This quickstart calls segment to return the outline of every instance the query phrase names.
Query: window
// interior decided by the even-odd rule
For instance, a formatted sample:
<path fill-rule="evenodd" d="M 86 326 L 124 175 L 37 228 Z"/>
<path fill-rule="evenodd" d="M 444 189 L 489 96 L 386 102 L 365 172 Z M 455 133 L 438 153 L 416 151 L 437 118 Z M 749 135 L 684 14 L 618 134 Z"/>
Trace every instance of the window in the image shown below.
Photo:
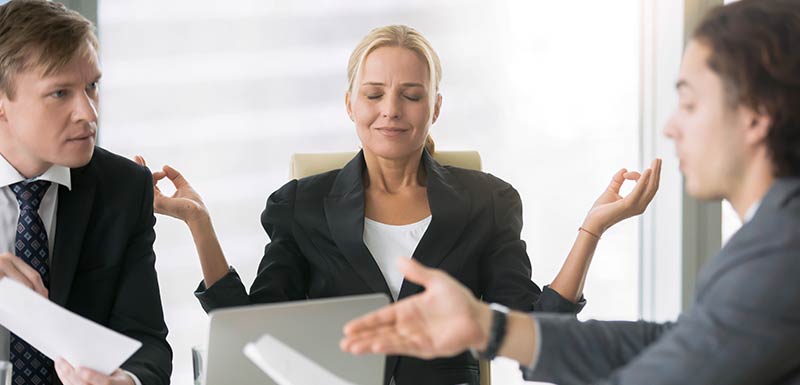
<path fill-rule="evenodd" d="M 167 163 L 182 171 L 206 200 L 227 257 L 250 286 L 267 239 L 258 220 L 268 195 L 287 181 L 291 153 L 357 150 L 359 143 L 344 108 L 347 57 L 360 39 L 373 27 L 400 22 L 420 30 L 433 44 L 444 63 L 443 107 L 440 119 L 431 129 L 439 150 L 477 149 L 482 154 L 485 170 L 515 185 L 524 201 L 524 233 L 534 270 L 533 278 L 541 287 L 554 278 L 588 209 L 618 168 L 640 169 L 640 9 L 637 1 L 585 2 L 580 7 L 562 2 L 471 1 L 326 1 L 284 2 L 259 0 L 139 2 L 100 0 L 98 14 L 103 68 L 101 145 L 124 156 L 144 155 L 153 169 Z M 158 217 L 157 265 L 172 347 L 175 352 L 173 383 L 184 384 L 191 382 L 190 346 L 203 343 L 208 320 L 192 293 L 202 276 L 187 226 L 169 218 Z M 606 233 L 595 258 L 585 291 L 589 304 L 580 317 L 635 319 L 639 313 L 639 219 L 623 222 Z M 495 383 L 509 384 L 522 381 L 515 365 L 498 360 L 493 373 Z"/>

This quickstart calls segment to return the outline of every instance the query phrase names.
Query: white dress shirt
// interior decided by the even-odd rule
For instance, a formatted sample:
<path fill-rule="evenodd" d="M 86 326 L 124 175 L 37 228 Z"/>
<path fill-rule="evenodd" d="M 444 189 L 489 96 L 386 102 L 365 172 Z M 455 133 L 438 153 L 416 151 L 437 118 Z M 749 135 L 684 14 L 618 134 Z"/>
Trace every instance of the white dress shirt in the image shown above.
<path fill-rule="evenodd" d="M 16 229 L 20 213 L 19 206 L 14 193 L 9 186 L 28 179 L 19 173 L 4 157 L 0 154 L 0 253 L 7 253 L 15 254 Z M 56 226 L 56 215 L 58 203 L 58 186 L 62 185 L 71 191 L 71 178 L 70 169 L 63 166 L 53 165 L 43 174 L 28 181 L 45 180 L 51 183 L 40 204 L 38 212 L 43 222 L 48 239 L 48 246 L 49 254 L 48 265 L 52 266 L 52 259 Z M 9 361 L 9 332 L 0 325 L 0 360 Z M 134 381 L 136 385 L 141 385 L 140 380 L 132 373 L 125 371 Z"/>

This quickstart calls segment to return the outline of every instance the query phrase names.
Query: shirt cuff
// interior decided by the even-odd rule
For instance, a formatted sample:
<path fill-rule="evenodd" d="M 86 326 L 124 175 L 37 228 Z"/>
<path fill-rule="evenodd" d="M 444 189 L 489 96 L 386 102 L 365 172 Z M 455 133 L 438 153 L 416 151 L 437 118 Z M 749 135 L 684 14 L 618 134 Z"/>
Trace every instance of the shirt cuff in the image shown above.
<path fill-rule="evenodd" d="M 122 369 L 122 371 L 128 375 L 134 381 L 135 385 L 142 385 L 142 384 L 138 377 L 134 374 L 126 370 Z"/>

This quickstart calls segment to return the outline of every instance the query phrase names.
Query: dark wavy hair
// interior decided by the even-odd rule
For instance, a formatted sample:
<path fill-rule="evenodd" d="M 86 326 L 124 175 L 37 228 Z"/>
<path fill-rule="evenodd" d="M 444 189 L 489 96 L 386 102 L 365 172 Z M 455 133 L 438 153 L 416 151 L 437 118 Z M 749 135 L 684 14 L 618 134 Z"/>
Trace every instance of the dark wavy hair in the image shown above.
<path fill-rule="evenodd" d="M 707 14 L 695 31 L 693 37 L 696 41 L 708 44 L 712 52 L 708 62 L 709 67 L 720 76 L 724 84 L 729 103 L 734 106 L 745 105 L 757 111 L 763 111 L 773 119 L 766 141 L 773 163 L 775 177 L 800 176 L 800 0 L 742 0 L 735 3 L 715 8 Z"/>

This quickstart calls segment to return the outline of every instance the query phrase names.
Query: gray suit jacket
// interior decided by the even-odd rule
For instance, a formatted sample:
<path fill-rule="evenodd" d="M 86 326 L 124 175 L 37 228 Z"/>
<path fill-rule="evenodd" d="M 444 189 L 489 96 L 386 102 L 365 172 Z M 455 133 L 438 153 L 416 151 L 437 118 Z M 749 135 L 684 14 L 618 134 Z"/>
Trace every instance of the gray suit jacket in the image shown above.
<path fill-rule="evenodd" d="M 549 314 L 536 314 L 541 332 L 541 349 L 537 367 L 523 370 L 526 379 L 553 382 L 561 385 L 592 384 L 800 384 L 800 178 L 778 179 L 764 198 L 755 216 L 738 231 L 721 251 L 707 263 L 699 275 L 694 305 L 673 323 L 577 321 L 573 318 Z"/>

